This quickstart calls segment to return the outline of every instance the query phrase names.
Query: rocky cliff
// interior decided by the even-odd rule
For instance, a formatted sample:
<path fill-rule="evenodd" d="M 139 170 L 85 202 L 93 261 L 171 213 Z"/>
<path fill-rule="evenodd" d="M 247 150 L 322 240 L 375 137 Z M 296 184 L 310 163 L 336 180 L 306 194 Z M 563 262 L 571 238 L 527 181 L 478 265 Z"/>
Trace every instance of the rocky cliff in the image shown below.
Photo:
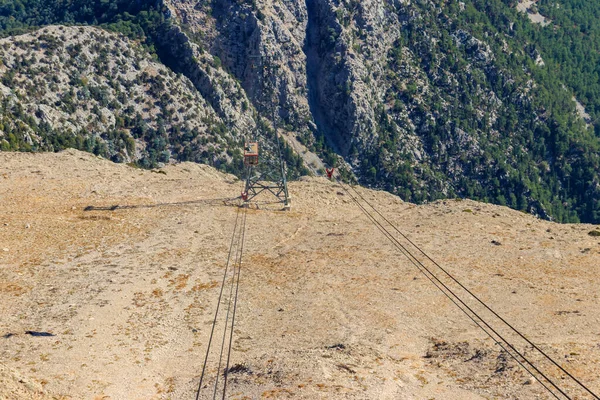
<path fill-rule="evenodd" d="M 529 23 L 517 11 L 497 1 L 487 4 L 479 2 L 439 4 L 435 2 L 306 0 L 302 1 L 166 1 L 170 13 L 187 37 L 221 60 L 223 68 L 236 79 L 260 114 L 269 117 L 272 112 L 291 135 L 331 163 L 339 162 L 332 153 L 339 155 L 362 181 L 418 201 L 451 196 L 476 197 L 558 219 L 576 218 L 590 210 L 586 197 L 598 198 L 597 176 L 587 173 L 599 163 L 594 153 L 575 149 L 598 145 L 586 129 L 565 86 L 548 79 L 538 50 L 532 41 L 524 48 L 516 26 Z M 575 164 L 587 182 L 575 192 L 571 188 L 575 182 L 569 168 Z M 544 195 L 553 191 L 556 197 Z"/>

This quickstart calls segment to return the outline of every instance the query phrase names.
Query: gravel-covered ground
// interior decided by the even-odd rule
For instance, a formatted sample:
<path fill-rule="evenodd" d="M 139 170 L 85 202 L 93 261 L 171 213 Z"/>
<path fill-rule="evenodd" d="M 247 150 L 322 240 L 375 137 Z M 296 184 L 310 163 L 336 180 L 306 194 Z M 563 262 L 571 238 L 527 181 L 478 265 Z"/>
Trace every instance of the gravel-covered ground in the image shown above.
<path fill-rule="evenodd" d="M 153 171 L 138 170 L 73 150 L 55 154 L 0 153 L 0 399 L 194 399 L 238 208 L 221 199 L 238 197 L 243 183 L 207 167 L 188 163 Z M 294 206 L 289 213 L 261 207 L 248 210 L 246 239 L 231 364 L 240 366 L 229 378 L 227 399 L 546 399 L 550 396 L 391 246 L 339 186 L 319 177 L 290 183 Z M 507 208 L 467 201 L 443 201 L 417 207 L 387 193 L 359 189 L 362 194 L 433 258 L 494 309 L 595 391 L 600 393 L 600 238 L 589 235 L 593 225 L 556 225 Z M 480 307 L 478 311 L 568 391 L 573 386 Z M 216 361 L 212 354 L 208 363 L 207 385 L 214 381 Z M 32 336 L 26 331 L 47 332 L 55 336 Z M 569 391 L 573 398 L 585 399 L 583 392 Z M 102 210 L 84 211 L 87 206 L 106 207 Z M 460 292 L 473 308 L 477 304 Z M 209 399 L 210 386 L 202 392 Z"/>

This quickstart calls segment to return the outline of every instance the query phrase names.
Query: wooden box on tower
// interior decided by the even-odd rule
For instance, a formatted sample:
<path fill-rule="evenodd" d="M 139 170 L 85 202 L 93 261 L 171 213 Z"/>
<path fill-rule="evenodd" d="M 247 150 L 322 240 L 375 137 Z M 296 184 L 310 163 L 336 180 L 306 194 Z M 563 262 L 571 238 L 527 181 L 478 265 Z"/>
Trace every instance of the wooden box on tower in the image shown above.
<path fill-rule="evenodd" d="M 258 155 L 258 143 L 256 142 L 249 142 L 245 144 L 244 151 L 244 163 L 249 166 L 253 166 L 258 165 L 259 156 Z"/>

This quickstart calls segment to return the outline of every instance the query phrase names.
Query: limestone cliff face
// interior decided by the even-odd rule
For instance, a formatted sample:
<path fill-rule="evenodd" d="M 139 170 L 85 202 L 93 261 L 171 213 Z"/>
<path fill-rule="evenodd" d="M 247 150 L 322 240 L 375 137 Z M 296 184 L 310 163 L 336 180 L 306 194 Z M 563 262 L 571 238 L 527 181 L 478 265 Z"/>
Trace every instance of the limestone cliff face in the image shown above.
<path fill-rule="evenodd" d="M 317 130 L 326 136 L 332 145 L 338 148 L 342 155 L 347 155 L 352 145 L 365 146 L 372 142 L 375 133 L 373 105 L 379 102 L 376 91 L 368 83 L 370 74 L 365 57 L 357 52 L 353 42 L 353 30 L 340 24 L 340 16 L 356 22 L 365 35 L 365 47 L 369 46 L 369 58 L 382 56 L 391 44 L 391 36 L 382 34 L 386 26 L 384 4 L 380 2 L 355 3 L 350 10 L 347 5 L 325 0 L 291 1 L 272 2 L 268 1 L 244 2 L 221 1 L 206 2 L 165 0 L 172 14 L 184 29 L 191 40 L 219 58 L 224 69 L 239 81 L 245 92 L 259 111 L 270 117 L 275 103 L 277 114 L 284 126 L 293 131 L 305 142 L 311 143 Z"/>
<path fill-rule="evenodd" d="M 388 52 L 395 44 L 404 16 L 398 16 L 398 7 L 402 6 L 379 0 L 357 1 L 312 0 L 298 1 L 264 1 L 242 2 L 219 0 L 208 2 L 164 0 L 179 27 L 175 28 L 178 36 L 188 38 L 186 47 L 201 48 L 218 58 L 222 66 L 241 86 L 251 102 L 261 114 L 270 119 L 273 112 L 277 113 L 278 121 L 308 146 L 320 135 L 358 171 L 361 165 L 361 155 L 378 146 L 379 126 L 377 109 L 387 102 L 386 95 L 391 85 L 385 71 L 388 67 Z M 408 122 L 401 130 L 411 154 L 424 155 L 421 143 Z M 193 75 L 197 67 L 186 61 L 185 69 Z M 172 38 L 166 38 L 167 43 L 173 43 Z M 212 98 L 203 91 L 204 98 Z M 182 59 L 193 60 L 188 55 Z"/>
<path fill-rule="evenodd" d="M 528 144 L 510 137 L 506 143 L 499 145 L 500 138 L 507 135 L 497 121 L 502 114 L 523 112 L 516 116 L 531 125 L 539 122 L 544 110 L 532 110 L 530 93 L 535 84 L 527 70 L 519 77 L 498 63 L 489 43 L 498 41 L 480 33 L 476 35 L 455 21 L 465 8 L 428 1 L 415 3 L 398 0 L 280 0 L 229 1 L 164 0 L 174 23 L 178 39 L 166 38 L 167 43 L 186 43 L 184 47 L 196 49 L 193 54 L 181 57 L 181 69 L 196 85 L 215 110 L 230 109 L 229 118 L 223 110 L 218 114 L 226 120 L 243 115 L 240 104 L 215 94 L 219 92 L 246 100 L 257 110 L 257 115 L 271 120 L 274 113 L 279 124 L 311 149 L 322 137 L 363 181 L 416 200 L 468 193 L 460 184 L 466 174 L 474 181 L 474 191 L 486 191 L 489 184 L 479 177 L 498 175 L 499 166 L 489 160 L 487 155 L 499 147 L 513 169 L 518 167 L 513 152 L 528 153 Z M 511 48 L 504 40 L 503 53 L 509 56 L 523 53 L 522 49 Z M 220 64 L 220 68 L 205 68 L 209 53 Z"/>
<path fill-rule="evenodd" d="M 297 128 L 303 126 L 305 130 L 311 118 L 308 110 L 305 59 L 302 51 L 304 43 L 306 12 L 301 4 L 291 1 L 270 5 L 270 7 L 242 2 L 219 1 L 207 2 L 198 2 L 189 0 L 177 1 L 165 0 L 175 20 L 179 22 L 182 29 L 181 34 L 187 36 L 193 44 L 216 57 L 221 65 L 233 81 L 239 84 L 254 106 L 268 119 L 272 118 L 272 112 L 276 112 L 282 123 Z"/>
<path fill-rule="evenodd" d="M 170 59 L 175 61 L 169 66 L 189 78 L 198 91 L 227 125 L 239 134 L 243 136 L 254 129 L 255 125 L 249 106 L 248 100 L 240 84 L 222 69 L 220 59 L 205 51 L 197 44 L 192 42 L 179 26 L 175 25 L 160 38 L 163 51 Z"/>

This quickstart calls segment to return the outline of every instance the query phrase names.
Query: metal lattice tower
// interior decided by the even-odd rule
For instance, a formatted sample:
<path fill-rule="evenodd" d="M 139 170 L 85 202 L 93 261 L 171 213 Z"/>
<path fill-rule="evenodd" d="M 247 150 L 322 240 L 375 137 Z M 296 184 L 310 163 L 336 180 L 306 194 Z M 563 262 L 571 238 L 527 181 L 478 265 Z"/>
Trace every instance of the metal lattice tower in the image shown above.
<path fill-rule="evenodd" d="M 247 204 L 258 195 L 265 191 L 274 195 L 284 206 L 284 210 L 289 210 L 290 206 L 291 198 L 289 194 L 287 184 L 285 163 L 283 158 L 277 125 L 277 101 L 275 85 L 271 88 L 269 98 L 273 101 L 271 110 L 272 114 L 272 123 L 276 138 L 278 154 L 278 162 L 259 161 L 259 156 L 258 143 L 256 139 L 256 133 L 253 141 L 246 143 L 244 150 L 244 160 L 246 167 L 246 181 L 245 190 L 243 197 L 245 204 Z M 271 57 L 253 56 L 249 57 L 258 59 L 261 70 L 259 74 L 259 84 L 265 81 L 263 74 L 274 72 L 278 68 L 272 61 L 265 66 L 262 59 Z"/>

